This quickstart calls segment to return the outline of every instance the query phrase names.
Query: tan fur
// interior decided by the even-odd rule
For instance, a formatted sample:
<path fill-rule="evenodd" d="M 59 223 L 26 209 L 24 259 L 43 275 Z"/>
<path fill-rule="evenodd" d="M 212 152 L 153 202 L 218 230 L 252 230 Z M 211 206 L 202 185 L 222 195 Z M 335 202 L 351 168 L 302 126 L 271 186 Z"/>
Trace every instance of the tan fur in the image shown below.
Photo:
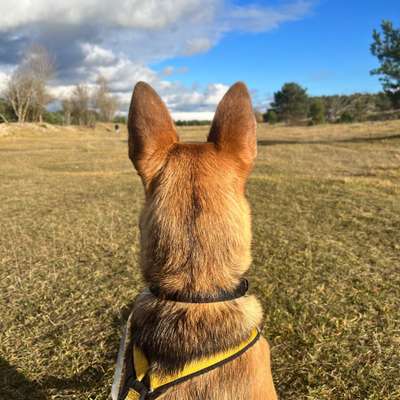
<path fill-rule="evenodd" d="M 164 293 L 199 293 L 213 295 L 222 290 L 233 290 L 250 266 L 251 225 L 249 206 L 244 194 L 246 180 L 252 168 L 256 152 L 255 124 L 251 102 L 246 87 L 240 82 L 231 88 L 219 105 L 207 142 L 202 144 L 181 144 L 167 109 L 153 89 L 146 84 L 138 83 L 133 94 L 129 118 L 129 154 L 143 181 L 146 199 L 140 222 L 141 234 L 141 267 L 144 279 L 149 286 L 157 284 Z M 188 361 L 230 348 L 248 337 L 253 329 L 260 326 L 262 319 L 262 309 L 254 295 L 230 301 L 207 304 L 181 303 L 157 299 L 149 292 L 144 292 L 136 301 L 133 312 L 133 341 L 144 350 L 154 370 L 160 373 L 169 373 L 180 369 Z M 268 344 L 263 338 L 251 349 L 229 364 L 170 389 L 162 398 L 166 400 L 223 399 L 254 399 L 275 400 L 276 396 L 272 380 Z"/>

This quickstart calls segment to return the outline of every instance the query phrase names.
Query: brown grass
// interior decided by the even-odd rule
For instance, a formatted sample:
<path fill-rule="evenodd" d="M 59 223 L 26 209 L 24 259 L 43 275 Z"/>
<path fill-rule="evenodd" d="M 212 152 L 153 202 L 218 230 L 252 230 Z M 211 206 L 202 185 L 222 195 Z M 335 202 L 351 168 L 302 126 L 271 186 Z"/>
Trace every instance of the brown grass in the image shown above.
<path fill-rule="evenodd" d="M 307 128 L 259 127 L 259 156 L 247 190 L 253 209 L 253 266 L 250 273 L 252 291 L 262 300 L 266 316 L 264 333 L 270 341 L 275 382 L 282 399 L 367 399 L 372 400 L 399 399 L 400 325 L 400 121 L 395 122 L 327 126 Z M 108 126 L 99 126 L 96 130 L 25 125 L 21 127 L 0 125 L 0 222 L 0 399 L 107 399 L 122 321 L 141 285 L 137 268 L 138 250 L 137 216 L 143 199 L 141 184 L 128 161 L 125 131 L 118 138 Z M 206 128 L 185 128 L 179 132 L 187 140 L 199 140 L 206 136 Z"/>

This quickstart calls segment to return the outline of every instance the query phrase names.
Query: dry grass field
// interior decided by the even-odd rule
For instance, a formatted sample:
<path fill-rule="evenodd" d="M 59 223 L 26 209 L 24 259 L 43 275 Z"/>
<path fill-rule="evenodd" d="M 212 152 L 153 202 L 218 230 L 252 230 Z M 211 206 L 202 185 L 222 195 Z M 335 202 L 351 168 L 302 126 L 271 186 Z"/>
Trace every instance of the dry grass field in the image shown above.
<path fill-rule="evenodd" d="M 263 303 L 265 314 L 264 332 L 272 347 L 273 373 L 282 400 L 344 400 L 349 399 L 392 400 L 400 398 L 400 122 L 326 126 L 305 128 L 259 126 L 259 158 L 247 188 L 253 214 L 253 264 L 250 272 L 251 290 Z M 127 157 L 126 130 L 118 136 L 107 126 L 98 126 L 96 130 L 25 125 L 21 127 L 0 125 L 0 400 L 104 399 L 108 396 L 121 327 L 133 300 L 142 287 L 138 269 L 138 215 L 143 199 L 142 187 Z M 186 128 L 179 131 L 185 140 L 204 140 L 207 128 Z"/>

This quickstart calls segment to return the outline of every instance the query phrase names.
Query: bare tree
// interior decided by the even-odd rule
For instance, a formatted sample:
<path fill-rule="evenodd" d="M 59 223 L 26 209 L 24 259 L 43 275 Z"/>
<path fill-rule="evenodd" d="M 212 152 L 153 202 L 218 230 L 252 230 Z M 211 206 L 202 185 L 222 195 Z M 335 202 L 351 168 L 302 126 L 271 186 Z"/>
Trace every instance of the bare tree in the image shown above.
<path fill-rule="evenodd" d="M 14 72 L 8 82 L 7 87 L 5 93 L 6 98 L 11 105 L 18 119 L 18 122 L 22 123 L 26 121 L 27 115 L 32 102 L 34 87 L 32 73 L 21 65 Z"/>
<path fill-rule="evenodd" d="M 338 120 L 343 112 L 348 111 L 349 107 L 350 101 L 348 96 L 335 95 L 331 96 L 323 96 L 322 99 L 324 103 L 326 111 L 327 120 L 330 122 L 334 122 Z"/>
<path fill-rule="evenodd" d="M 92 123 L 91 100 L 90 92 L 88 86 L 83 84 L 78 84 L 74 89 L 72 93 L 71 100 L 71 113 L 73 117 L 79 125 L 89 125 Z"/>
<path fill-rule="evenodd" d="M 71 118 L 73 109 L 73 105 L 71 99 L 64 99 L 62 102 L 62 107 L 64 115 L 64 125 L 70 125 L 71 123 Z"/>
<path fill-rule="evenodd" d="M 28 67 L 32 72 L 34 83 L 34 92 L 32 108 L 32 119 L 42 123 L 44 107 L 53 100 L 47 89 L 47 84 L 54 76 L 55 69 L 54 65 L 54 61 L 46 49 L 39 45 L 33 45 L 29 50 L 25 60 Z"/>
<path fill-rule="evenodd" d="M 115 114 L 118 109 L 118 101 L 115 97 L 111 95 L 107 80 L 104 76 L 100 75 L 97 79 L 97 89 L 94 96 L 94 102 L 99 114 L 99 119 L 104 122 L 108 122 L 112 120 Z"/>
<path fill-rule="evenodd" d="M 45 110 L 47 105 L 54 99 L 46 89 L 47 88 L 36 80 L 36 86 L 34 91 L 32 105 L 30 109 L 31 115 L 31 121 L 43 122 L 43 114 Z"/>
<path fill-rule="evenodd" d="M 32 120 L 41 121 L 45 107 L 51 100 L 51 98 L 47 90 L 47 85 L 49 81 L 54 75 L 54 63 L 46 49 L 38 45 L 34 45 L 28 49 L 21 61 L 9 80 L 5 93 L 6 97 L 18 118 L 18 122 L 24 122 L 27 120 L 29 113 Z"/>
<path fill-rule="evenodd" d="M 5 123 L 7 124 L 8 122 L 7 118 L 1 113 L 0 112 L 0 117 L 4 122 Z"/>

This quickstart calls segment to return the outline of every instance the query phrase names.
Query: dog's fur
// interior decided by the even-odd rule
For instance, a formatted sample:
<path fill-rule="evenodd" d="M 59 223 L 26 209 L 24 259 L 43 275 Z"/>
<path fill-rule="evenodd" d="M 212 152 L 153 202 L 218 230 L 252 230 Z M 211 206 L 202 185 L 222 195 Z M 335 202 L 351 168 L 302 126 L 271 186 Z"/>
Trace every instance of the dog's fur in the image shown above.
<path fill-rule="evenodd" d="M 249 206 L 245 197 L 245 185 L 256 156 L 256 127 L 251 100 L 245 85 L 240 82 L 232 86 L 219 105 L 206 144 L 180 144 L 174 124 L 165 105 L 153 89 L 145 83 L 138 83 L 134 89 L 129 115 L 129 155 L 143 182 L 146 198 L 140 221 L 141 235 L 141 268 L 146 285 L 157 285 L 164 293 L 205 294 L 214 295 L 221 290 L 233 290 L 251 264 L 251 227 Z M 138 297 L 133 310 L 133 340 L 146 354 L 153 370 L 162 374 L 176 371 L 189 361 L 231 348 L 249 337 L 253 329 L 260 326 L 262 319 L 262 309 L 255 296 L 247 296 L 231 301 L 203 304 L 179 303 L 156 298 L 146 290 Z M 251 349 L 235 360 L 221 367 L 171 388 L 161 399 L 168 400 L 206 400 L 251 399 L 276 400 L 270 367 L 270 357 L 268 343 L 262 338 Z"/>

